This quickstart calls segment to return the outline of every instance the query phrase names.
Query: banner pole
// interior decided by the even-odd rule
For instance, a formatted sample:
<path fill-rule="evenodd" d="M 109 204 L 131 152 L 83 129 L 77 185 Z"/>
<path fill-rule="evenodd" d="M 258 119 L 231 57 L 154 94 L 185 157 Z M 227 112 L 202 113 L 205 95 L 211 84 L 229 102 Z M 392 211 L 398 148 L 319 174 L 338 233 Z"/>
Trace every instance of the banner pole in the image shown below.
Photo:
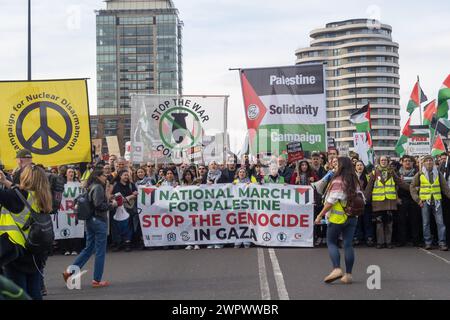
<path fill-rule="evenodd" d="M 448 170 L 449 166 L 449 159 L 450 161 L 447 149 L 446 150 L 447 159 L 446 161 L 445 168 L 444 177 L 446 181 L 447 181 L 449 174 Z"/>
<path fill-rule="evenodd" d="M 423 119 L 422 110 L 421 101 L 422 97 L 421 96 L 422 90 L 420 86 L 420 81 L 419 76 L 417 76 L 418 86 L 419 91 L 418 89 L 419 99 L 419 107 L 420 111 L 419 109 L 420 119 L 420 125 L 424 124 L 423 123 Z"/>
<path fill-rule="evenodd" d="M 244 108 L 245 111 L 246 106 L 245 105 L 245 97 L 243 88 L 242 77 L 243 69 L 241 68 L 229 68 L 229 71 L 239 71 L 239 78 L 241 86 L 242 93 L 242 97 Z M 259 141 L 257 139 L 256 149 L 255 154 L 252 153 L 252 149 L 250 143 L 250 135 L 248 125 L 246 122 L 248 141 L 248 154 L 253 156 L 257 156 L 258 152 Z M 244 111 L 244 115 L 246 116 L 245 113 Z"/>
<path fill-rule="evenodd" d="M 228 127 L 227 129 L 228 121 L 228 96 L 226 96 L 224 102 L 224 137 L 223 141 L 224 141 L 223 163 L 226 164 L 226 156 L 229 150 L 228 149 Z"/>

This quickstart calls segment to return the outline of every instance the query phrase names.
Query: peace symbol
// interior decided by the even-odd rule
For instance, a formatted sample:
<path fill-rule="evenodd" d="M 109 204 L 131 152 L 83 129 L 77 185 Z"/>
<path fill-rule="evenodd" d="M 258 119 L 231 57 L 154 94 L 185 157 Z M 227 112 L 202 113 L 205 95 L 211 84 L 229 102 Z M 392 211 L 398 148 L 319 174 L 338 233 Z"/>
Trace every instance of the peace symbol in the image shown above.
<path fill-rule="evenodd" d="M 59 151 L 65 147 L 68 143 L 72 134 L 73 127 L 69 115 L 62 107 L 50 102 L 36 102 L 27 107 L 18 117 L 16 131 L 17 137 L 22 146 L 33 153 L 41 155 L 48 155 Z M 23 132 L 23 123 L 27 116 L 36 109 L 39 109 L 40 117 L 40 128 L 32 134 L 28 139 L 25 139 Z M 49 127 L 48 120 L 48 109 L 52 109 L 61 115 L 64 120 L 66 131 L 65 135 L 63 138 L 51 128 Z M 42 140 L 42 148 L 38 148 L 33 145 L 40 139 Z M 50 147 L 50 138 L 58 144 L 50 149 Z"/>
<path fill-rule="evenodd" d="M 268 234 L 267 232 L 263 234 L 263 240 L 267 242 L 271 240 L 271 236 L 269 232 Z"/>

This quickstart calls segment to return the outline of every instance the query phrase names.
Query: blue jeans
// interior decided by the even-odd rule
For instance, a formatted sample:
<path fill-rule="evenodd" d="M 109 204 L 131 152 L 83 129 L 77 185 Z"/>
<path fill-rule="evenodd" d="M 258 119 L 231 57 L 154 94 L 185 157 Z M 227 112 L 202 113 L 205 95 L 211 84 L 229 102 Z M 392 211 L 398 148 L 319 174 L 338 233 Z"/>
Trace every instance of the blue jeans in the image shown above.
<path fill-rule="evenodd" d="M 117 244 L 121 244 L 124 242 L 130 242 L 132 238 L 132 231 L 130 223 L 130 217 L 126 220 L 122 221 L 118 221 L 114 220 L 113 223 L 114 228 L 117 233 Z"/>
<path fill-rule="evenodd" d="M 422 208 L 423 230 L 424 240 L 426 245 L 432 245 L 432 239 L 430 227 L 430 211 L 433 213 L 437 226 L 439 245 L 446 245 L 446 228 L 443 220 L 442 201 L 438 208 L 434 205 L 430 206 L 426 202 Z"/>
<path fill-rule="evenodd" d="M 37 271 L 31 274 L 24 273 L 17 270 L 11 267 L 5 266 L 4 269 L 4 275 L 18 286 L 22 288 L 33 300 L 42 300 L 41 289 L 41 274 Z"/>
<path fill-rule="evenodd" d="M 327 244 L 330 258 L 332 262 L 334 268 L 340 268 L 340 254 L 338 244 L 339 237 L 342 233 L 343 237 L 345 257 L 346 273 L 352 273 L 354 261 L 353 238 L 358 221 L 358 218 L 349 218 L 344 224 L 339 224 L 329 223 L 327 230 Z"/>
<path fill-rule="evenodd" d="M 96 281 L 101 281 L 104 269 L 107 241 L 107 223 L 99 218 L 94 217 L 86 221 L 86 246 L 77 258 L 73 264 L 81 269 L 87 262 L 95 251 L 94 279 Z"/>

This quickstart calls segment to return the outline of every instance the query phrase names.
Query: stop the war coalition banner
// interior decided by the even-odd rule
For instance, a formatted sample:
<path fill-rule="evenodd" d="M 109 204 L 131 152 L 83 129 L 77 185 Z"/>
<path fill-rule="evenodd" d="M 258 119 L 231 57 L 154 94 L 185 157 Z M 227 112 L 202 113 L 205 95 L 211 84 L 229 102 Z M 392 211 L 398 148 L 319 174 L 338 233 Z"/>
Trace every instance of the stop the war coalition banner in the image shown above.
<path fill-rule="evenodd" d="M 85 79 L 79 80 L 26 81 L 6 82 L 0 82 L 0 107 L 2 114 L 0 118 L 0 152 L 5 169 L 12 169 L 16 167 L 16 153 L 21 149 L 29 149 L 33 155 L 33 162 L 42 164 L 46 166 L 53 166 L 91 161 L 91 139 L 90 135 L 87 84 Z"/>
<path fill-rule="evenodd" d="M 169 187 L 156 188 L 152 187 L 141 187 L 139 191 L 138 206 L 141 210 L 140 219 L 145 246 L 189 245 L 198 244 L 223 244 L 241 242 L 250 242 L 260 246 L 291 247 L 313 247 L 313 190 L 309 187 L 304 187 L 273 185 L 230 185 L 197 186 L 173 188 Z"/>
<path fill-rule="evenodd" d="M 63 195 L 60 209 L 58 213 L 52 216 L 55 236 L 55 240 L 68 239 L 80 238 L 84 238 L 84 221 L 77 220 L 74 210 L 74 202 L 77 197 L 82 193 L 81 183 L 75 182 L 65 184 L 65 189 Z"/>
<path fill-rule="evenodd" d="M 280 154 L 286 149 L 286 145 L 291 142 L 301 142 L 305 151 L 327 151 L 326 120 L 327 122 L 324 68 L 322 64 L 313 64 L 303 66 L 279 67 L 256 69 L 241 69 L 241 80 L 244 99 L 246 117 L 250 140 L 250 147 L 253 154 L 269 152 Z"/>
<path fill-rule="evenodd" d="M 222 153 L 222 159 L 224 146 L 217 138 L 213 144 L 205 145 L 206 137 L 220 134 L 226 136 L 227 102 L 227 96 L 188 96 L 166 95 L 131 95 L 132 117 L 131 155 L 133 163 L 138 163 L 156 160 L 160 163 L 179 163 L 187 158 L 188 153 L 192 154 L 194 149 L 200 149 L 202 153 L 211 154 Z M 202 157 L 194 158 L 197 162 L 201 162 Z"/>

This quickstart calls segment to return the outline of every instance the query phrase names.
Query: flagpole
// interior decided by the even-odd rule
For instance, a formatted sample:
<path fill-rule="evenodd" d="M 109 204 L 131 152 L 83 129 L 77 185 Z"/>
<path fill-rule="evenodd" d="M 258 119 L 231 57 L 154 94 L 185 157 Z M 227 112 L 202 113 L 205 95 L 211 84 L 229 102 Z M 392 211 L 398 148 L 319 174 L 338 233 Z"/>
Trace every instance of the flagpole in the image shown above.
<path fill-rule="evenodd" d="M 437 128 L 439 121 L 438 119 L 436 122 L 436 124 L 434 129 L 434 133 L 433 138 L 431 142 L 432 142 L 431 145 L 431 149 L 432 149 L 436 139 Z"/>
<path fill-rule="evenodd" d="M 446 150 L 447 159 L 446 161 L 445 170 L 444 177 L 447 182 L 449 176 L 449 172 L 448 167 L 449 169 L 449 163 L 450 157 L 449 157 L 447 149 Z"/>
<path fill-rule="evenodd" d="M 421 101 L 422 97 L 421 96 L 422 90 L 420 86 L 420 80 L 419 76 L 417 76 L 418 86 L 419 101 L 420 121 L 420 125 L 424 124 L 423 123 L 423 119 L 422 110 Z"/>

